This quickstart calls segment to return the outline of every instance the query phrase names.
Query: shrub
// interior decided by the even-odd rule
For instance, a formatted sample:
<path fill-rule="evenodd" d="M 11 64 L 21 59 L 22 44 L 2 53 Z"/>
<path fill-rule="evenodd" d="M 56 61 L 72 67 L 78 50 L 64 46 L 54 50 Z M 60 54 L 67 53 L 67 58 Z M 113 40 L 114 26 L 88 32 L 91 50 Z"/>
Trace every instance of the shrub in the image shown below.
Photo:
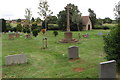
<path fill-rule="evenodd" d="M 57 33 L 59 32 L 55 31 L 53 33 L 55 37 L 59 34 Z"/>
<path fill-rule="evenodd" d="M 21 32 L 22 31 L 22 27 L 21 23 L 18 23 L 16 28 L 17 30 L 17 31 Z"/>
<path fill-rule="evenodd" d="M 108 26 L 103 26 L 104 31 L 105 30 L 110 29 Z"/>
<path fill-rule="evenodd" d="M 38 33 L 38 29 L 34 29 L 33 32 L 32 30 L 33 36 L 37 37 Z"/>
<path fill-rule="evenodd" d="M 48 26 L 48 30 L 59 30 L 59 26 L 56 24 L 49 24 Z"/>
<path fill-rule="evenodd" d="M 105 47 L 104 45 L 104 50 L 106 53 L 107 54 L 106 59 L 109 60 L 116 60 L 117 63 L 120 67 L 120 23 L 117 27 L 112 29 L 108 35 L 104 36 L 104 41 Z"/>

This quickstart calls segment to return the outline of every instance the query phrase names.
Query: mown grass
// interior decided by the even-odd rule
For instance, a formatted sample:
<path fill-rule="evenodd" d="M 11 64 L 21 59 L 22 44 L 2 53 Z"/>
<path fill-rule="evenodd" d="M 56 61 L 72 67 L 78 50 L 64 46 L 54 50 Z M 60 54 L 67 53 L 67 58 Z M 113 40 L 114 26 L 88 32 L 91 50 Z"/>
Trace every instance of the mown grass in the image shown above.
<path fill-rule="evenodd" d="M 2 41 L 2 62 L 3 76 L 1 77 L 8 78 L 98 78 L 99 68 L 99 63 L 106 60 L 104 59 L 105 55 L 103 48 L 104 45 L 102 36 L 97 36 L 98 32 L 102 32 L 105 34 L 110 31 L 106 30 L 93 30 L 91 31 L 81 31 L 80 34 L 83 35 L 87 33 L 89 34 L 89 38 L 83 38 L 82 35 L 79 43 L 66 43 L 68 44 L 59 43 L 58 41 L 64 37 L 64 32 L 60 31 L 59 30 L 59 34 L 56 38 L 55 36 L 54 38 L 53 31 L 48 31 L 44 36 L 41 32 L 38 37 L 33 37 L 33 39 L 25 39 L 24 34 L 21 35 L 21 37 L 14 40 L 8 40 L 8 34 L 3 34 Z M 21 54 L 19 53 L 23 53 L 27 55 L 28 63 L 26 64 L 15 65 L 9 66 L 5 66 L 5 64 L 4 57 L 11 54 Z M 70 46 L 78 46 L 79 48 L 79 53 L 80 59 L 73 61 L 68 60 L 68 47 Z M 41 49 L 42 45 L 42 39 L 43 37 L 47 37 L 48 39 L 48 48 L 46 49 Z M 76 72 L 75 73 L 74 68 L 80 68 L 85 69 L 81 72 Z M 78 32 L 73 32 L 73 37 L 77 39 L 78 39 Z"/>

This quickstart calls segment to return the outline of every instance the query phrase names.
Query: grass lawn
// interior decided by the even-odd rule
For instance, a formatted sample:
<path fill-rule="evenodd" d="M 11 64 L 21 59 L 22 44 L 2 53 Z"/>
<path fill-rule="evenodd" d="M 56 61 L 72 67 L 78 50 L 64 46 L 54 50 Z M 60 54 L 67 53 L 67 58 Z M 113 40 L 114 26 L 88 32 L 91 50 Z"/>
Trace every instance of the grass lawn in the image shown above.
<path fill-rule="evenodd" d="M 59 30 L 59 34 L 56 38 L 55 36 L 54 38 L 53 31 L 48 31 L 44 36 L 41 32 L 36 38 L 34 36 L 33 39 L 24 39 L 26 38 L 22 35 L 21 37 L 14 40 L 8 40 L 8 36 L 6 32 L 6 34 L 3 34 L 2 41 L 2 61 L 3 59 L 2 67 L 3 73 L 2 77 L 7 78 L 98 78 L 99 68 L 99 63 L 103 61 L 107 61 L 104 58 L 105 54 L 103 50 L 104 42 L 103 44 L 103 39 L 102 37 L 97 35 L 99 31 L 100 32 L 106 33 L 110 31 L 107 30 L 94 30 L 90 31 L 81 31 L 80 34 L 83 35 L 87 33 L 91 36 L 88 38 L 83 38 L 82 36 L 79 43 L 66 43 L 68 44 L 65 44 L 57 42 L 64 37 L 64 32 L 60 31 Z M 15 65 L 9 66 L 5 66 L 4 61 L 4 57 L 8 55 L 15 54 L 19 54 L 22 53 L 26 54 L 28 59 L 28 63 L 26 64 Z M 80 59 L 73 61 L 68 60 L 68 47 L 70 46 L 78 46 L 79 48 L 79 53 Z M 47 37 L 48 39 L 48 48 L 46 49 L 41 49 L 42 45 L 42 39 L 43 37 Z M 77 39 L 78 39 L 78 32 L 73 32 L 73 37 Z M 82 70 L 79 72 L 78 72 L 74 69 L 78 68 Z"/>

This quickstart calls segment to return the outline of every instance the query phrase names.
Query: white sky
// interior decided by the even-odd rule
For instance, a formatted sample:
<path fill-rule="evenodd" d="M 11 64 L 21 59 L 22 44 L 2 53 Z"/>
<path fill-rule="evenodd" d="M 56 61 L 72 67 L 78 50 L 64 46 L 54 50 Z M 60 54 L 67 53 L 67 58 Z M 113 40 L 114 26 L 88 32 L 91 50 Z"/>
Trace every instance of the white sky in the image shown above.
<path fill-rule="evenodd" d="M 113 8 L 115 7 L 115 3 L 118 3 L 120 0 L 47 0 L 49 4 L 51 10 L 53 11 L 53 15 L 57 15 L 59 12 L 59 11 L 63 10 L 66 5 L 70 3 L 75 4 L 77 6 L 78 6 L 79 9 L 82 14 L 82 16 L 87 16 L 89 15 L 88 10 L 88 8 L 91 8 L 96 13 L 97 17 L 98 18 L 102 18 L 109 17 L 113 19 L 114 19 L 114 15 Z M 17 18 L 25 19 L 24 14 L 25 16 L 25 9 L 27 8 L 31 8 L 32 14 L 32 16 L 36 18 L 39 17 L 38 13 L 36 12 L 40 11 L 38 9 L 39 0 L 1 0 L 0 3 L 0 18 L 3 18 L 8 20 L 8 19 L 12 20 L 10 19 L 19 19 Z"/>

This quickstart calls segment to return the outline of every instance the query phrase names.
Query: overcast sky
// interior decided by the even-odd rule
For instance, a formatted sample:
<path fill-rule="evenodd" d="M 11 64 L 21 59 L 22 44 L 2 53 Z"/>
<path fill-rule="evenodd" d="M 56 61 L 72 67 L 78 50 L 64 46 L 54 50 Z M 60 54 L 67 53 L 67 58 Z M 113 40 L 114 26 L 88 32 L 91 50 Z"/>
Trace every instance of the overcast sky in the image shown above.
<path fill-rule="evenodd" d="M 66 5 L 70 3 L 75 4 L 77 6 L 78 6 L 79 9 L 82 14 L 82 16 L 87 16 L 89 15 L 88 10 L 88 8 L 91 8 L 96 13 L 97 17 L 98 18 L 102 18 L 109 17 L 113 19 L 114 19 L 114 15 L 113 8 L 115 7 L 115 3 L 118 3 L 120 0 L 47 0 L 49 4 L 51 10 L 53 11 L 53 15 L 57 15 L 59 12 L 59 11 L 63 10 Z M 40 11 L 38 9 L 39 0 L 1 0 L 0 3 L 0 18 L 3 18 L 8 20 L 8 19 L 12 20 L 10 19 L 19 19 L 17 18 L 25 19 L 24 14 L 25 16 L 25 9 L 27 8 L 31 8 L 32 14 L 32 16 L 36 18 L 39 17 L 38 13 L 36 12 Z"/>

